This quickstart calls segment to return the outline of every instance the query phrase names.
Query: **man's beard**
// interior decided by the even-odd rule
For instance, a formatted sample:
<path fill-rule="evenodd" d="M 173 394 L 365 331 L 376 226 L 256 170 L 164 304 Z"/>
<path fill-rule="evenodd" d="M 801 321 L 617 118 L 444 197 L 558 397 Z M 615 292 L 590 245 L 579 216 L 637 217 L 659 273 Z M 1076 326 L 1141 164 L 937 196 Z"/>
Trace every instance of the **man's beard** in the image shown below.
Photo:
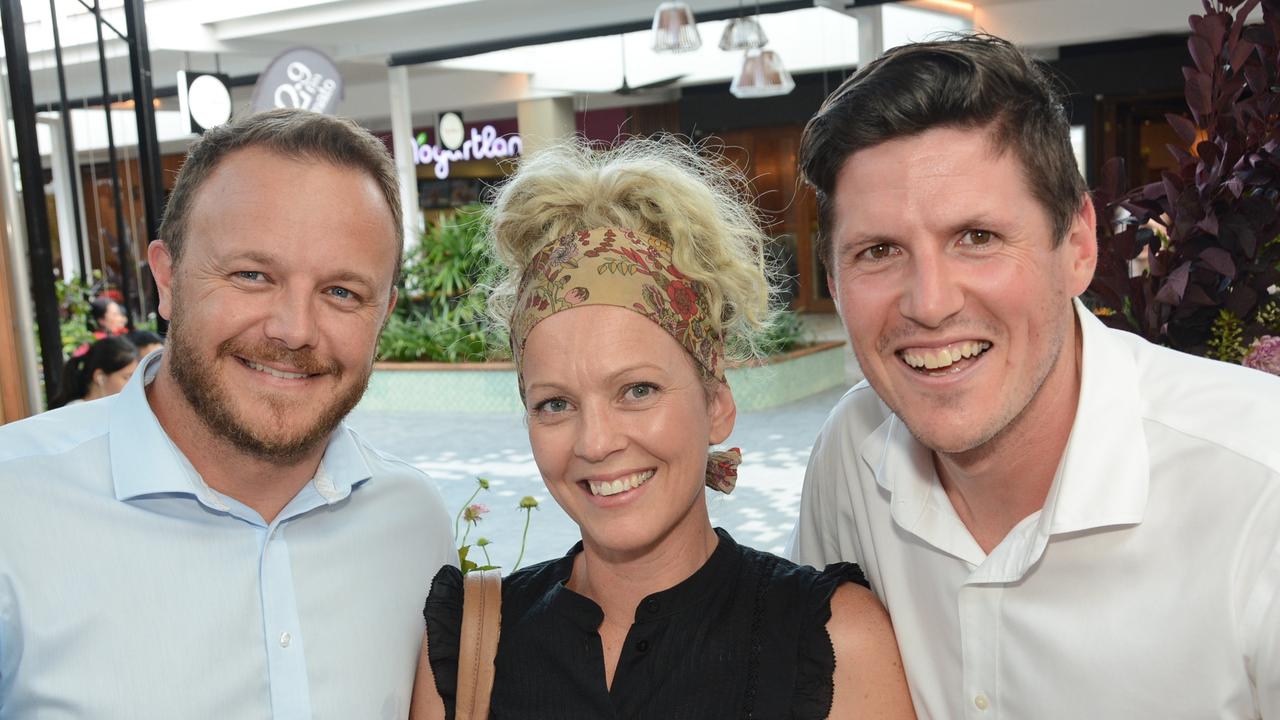
<path fill-rule="evenodd" d="M 341 381 L 344 373 L 337 363 L 322 363 L 308 351 L 291 351 L 271 342 L 250 347 L 227 339 L 218 346 L 212 358 L 201 357 L 178 312 L 174 312 L 167 340 L 166 356 L 170 374 L 201 422 L 215 435 L 227 441 L 237 449 L 261 460 L 281 466 L 296 462 L 327 440 L 339 423 L 357 404 L 366 390 L 372 371 L 372 364 L 365 368 L 359 381 L 340 391 L 307 427 L 286 436 L 282 429 L 290 415 L 301 408 L 264 396 L 257 400 L 274 418 L 274 428 L 254 428 L 235 412 L 231 396 L 214 370 L 217 360 L 237 356 L 260 362 L 277 362 L 310 374 L 328 374 Z M 266 432 L 272 429 L 277 431 L 269 436 Z"/>

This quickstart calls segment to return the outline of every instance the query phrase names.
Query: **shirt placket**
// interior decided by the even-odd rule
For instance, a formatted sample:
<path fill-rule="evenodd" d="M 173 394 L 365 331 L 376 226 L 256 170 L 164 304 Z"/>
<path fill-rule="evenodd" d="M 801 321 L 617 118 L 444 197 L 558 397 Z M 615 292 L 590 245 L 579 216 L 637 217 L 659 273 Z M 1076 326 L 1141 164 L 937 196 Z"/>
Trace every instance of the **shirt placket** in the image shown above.
<path fill-rule="evenodd" d="M 267 656 L 272 713 L 274 720 L 304 720 L 312 717 L 304 644 L 300 624 L 288 546 L 285 537 L 283 520 L 278 518 L 270 526 L 258 529 L 260 541 L 260 584 L 265 643 Z"/>
<path fill-rule="evenodd" d="M 1004 590 L 1003 585 L 969 583 L 961 587 L 958 598 L 958 613 L 960 622 L 963 670 L 961 706 L 964 710 L 964 716 L 970 720 L 991 720 L 1001 715 L 997 702 L 999 677 L 999 608 Z"/>

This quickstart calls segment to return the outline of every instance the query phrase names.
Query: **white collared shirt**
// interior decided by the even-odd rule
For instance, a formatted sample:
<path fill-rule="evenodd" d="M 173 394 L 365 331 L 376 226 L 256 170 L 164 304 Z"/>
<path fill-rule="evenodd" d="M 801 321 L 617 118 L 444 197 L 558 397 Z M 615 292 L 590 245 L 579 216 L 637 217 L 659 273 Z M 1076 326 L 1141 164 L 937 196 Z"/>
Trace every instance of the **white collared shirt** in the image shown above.
<path fill-rule="evenodd" d="M 0 428 L 0 718 L 96 718 L 130 720 L 189 718 L 405 718 L 423 632 L 422 608 L 434 572 L 455 559 L 448 516 L 439 494 L 419 470 L 374 450 L 343 424 L 332 434 L 317 474 L 269 524 L 247 506 L 210 488 L 173 444 L 150 410 L 144 387 L 159 369 L 159 353 L 148 356 L 120 395 L 47 413 Z"/>
<path fill-rule="evenodd" d="M 1077 302 L 1083 341 L 1082 387 L 1070 440 L 1042 509 L 1022 520 L 990 554 L 984 554 L 957 515 L 936 476 L 930 454 L 864 382 L 851 390 L 833 410 L 813 450 L 805 481 L 801 514 L 787 553 L 795 560 L 818 567 L 840 560 L 857 560 L 892 616 L 916 710 L 923 718 L 1017 719 L 1280 718 L 1280 378 L 1155 346 L 1134 335 L 1108 329 Z"/>

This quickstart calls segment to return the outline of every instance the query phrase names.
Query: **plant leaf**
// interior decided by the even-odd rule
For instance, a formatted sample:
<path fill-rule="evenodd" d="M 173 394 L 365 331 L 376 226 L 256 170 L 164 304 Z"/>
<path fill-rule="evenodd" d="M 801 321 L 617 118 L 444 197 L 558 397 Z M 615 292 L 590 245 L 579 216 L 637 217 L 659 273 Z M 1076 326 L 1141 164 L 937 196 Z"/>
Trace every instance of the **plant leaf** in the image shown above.
<path fill-rule="evenodd" d="M 1187 147 L 1191 147 L 1195 141 L 1198 133 L 1198 129 L 1194 123 L 1180 115 L 1170 113 L 1165 115 L 1166 120 L 1178 135 L 1184 142 Z"/>
<path fill-rule="evenodd" d="M 1192 262 L 1188 261 L 1182 264 L 1171 273 L 1156 295 L 1155 300 L 1168 305 L 1177 306 L 1181 301 L 1186 291 Z"/>
<path fill-rule="evenodd" d="M 1240 39 L 1236 42 L 1229 57 L 1229 64 L 1233 71 L 1239 73 L 1244 68 L 1250 54 L 1252 54 L 1257 46 L 1247 40 Z"/>
<path fill-rule="evenodd" d="M 1207 39 L 1199 34 L 1191 34 L 1187 40 L 1188 49 L 1197 69 L 1202 73 L 1212 75 L 1215 67 L 1214 54 Z"/>
<path fill-rule="evenodd" d="M 1199 254 L 1199 259 L 1216 272 L 1228 279 L 1233 279 L 1236 274 L 1236 266 L 1229 252 L 1219 247 L 1210 247 Z"/>
<path fill-rule="evenodd" d="M 1189 108 L 1195 117 L 1198 124 L 1203 124 L 1202 117 L 1212 110 L 1210 78 L 1203 73 L 1191 68 L 1184 67 L 1183 72 L 1185 79 L 1185 96 Z"/>

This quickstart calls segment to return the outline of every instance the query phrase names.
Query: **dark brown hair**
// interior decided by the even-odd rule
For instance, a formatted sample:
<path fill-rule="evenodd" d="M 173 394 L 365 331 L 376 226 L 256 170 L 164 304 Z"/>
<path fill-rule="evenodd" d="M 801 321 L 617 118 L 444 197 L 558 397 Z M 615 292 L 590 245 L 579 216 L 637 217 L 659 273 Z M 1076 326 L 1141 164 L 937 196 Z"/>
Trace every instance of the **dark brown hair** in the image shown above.
<path fill-rule="evenodd" d="M 799 163 L 806 180 L 816 191 L 819 215 L 818 255 L 830 268 L 834 186 L 841 168 L 855 152 L 890 140 L 916 135 L 938 127 L 980 128 L 989 131 L 994 147 L 1001 152 L 1012 149 L 1022 166 L 1031 191 L 1050 217 L 1055 247 L 1063 241 L 1088 189 L 1077 167 L 1070 142 L 1070 128 L 1057 85 L 1037 63 L 1005 40 L 984 34 L 964 34 L 938 41 L 896 46 L 848 78 L 826 100 L 804 129 Z"/>
<path fill-rule="evenodd" d="M 207 130 L 190 148 L 167 203 L 159 234 L 166 243 L 175 265 L 180 261 L 191 211 L 200 188 L 220 162 L 235 151 L 251 147 L 262 147 L 289 158 L 310 159 L 363 171 L 376 181 L 387 203 L 392 218 L 397 248 L 401 247 L 402 208 L 400 204 L 398 178 L 393 160 L 382 142 L 351 120 L 298 109 L 276 109 L 246 116 L 230 123 Z M 393 287 L 398 282 L 401 265 L 398 252 Z"/>

